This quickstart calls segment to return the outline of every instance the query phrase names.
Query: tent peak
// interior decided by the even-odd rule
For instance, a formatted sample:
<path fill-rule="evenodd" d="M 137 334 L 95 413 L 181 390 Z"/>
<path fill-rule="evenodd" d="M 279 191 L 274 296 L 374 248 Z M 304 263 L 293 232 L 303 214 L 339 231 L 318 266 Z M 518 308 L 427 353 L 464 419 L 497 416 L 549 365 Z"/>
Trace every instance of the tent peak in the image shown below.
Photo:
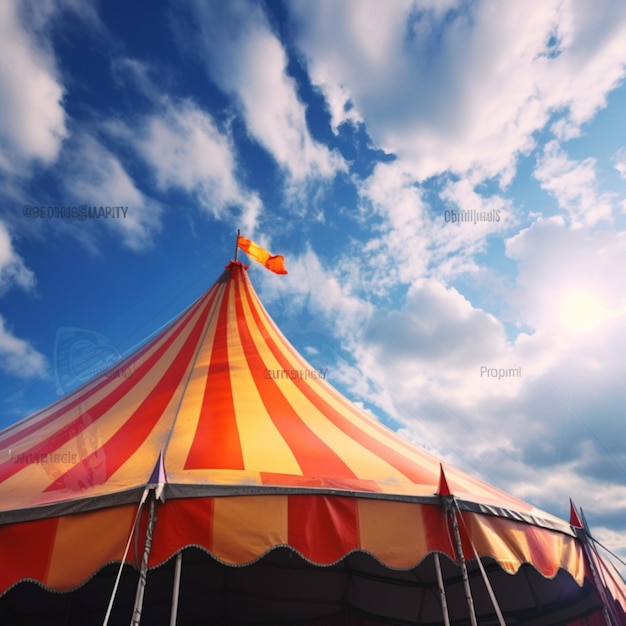
<path fill-rule="evenodd" d="M 443 467 L 443 464 L 440 464 L 440 471 L 439 482 L 436 494 L 443 497 L 449 497 L 453 495 L 449 487 L 445 474 Z"/>
<path fill-rule="evenodd" d="M 584 526 L 576 507 L 572 499 L 570 499 L 570 518 L 569 522 L 571 526 L 582 529 Z"/>

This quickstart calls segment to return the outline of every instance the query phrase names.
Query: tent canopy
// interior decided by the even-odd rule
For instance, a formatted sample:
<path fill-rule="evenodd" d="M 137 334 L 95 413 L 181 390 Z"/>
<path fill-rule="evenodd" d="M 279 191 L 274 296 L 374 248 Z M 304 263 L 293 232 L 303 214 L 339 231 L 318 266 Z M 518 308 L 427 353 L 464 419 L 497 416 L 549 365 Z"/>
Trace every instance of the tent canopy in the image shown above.
<path fill-rule="evenodd" d="M 435 554 L 439 555 L 448 593 L 463 599 L 459 560 L 470 560 L 468 578 L 482 579 L 476 558 L 483 556 L 510 617 L 530 623 L 565 623 L 583 615 L 601 614 L 602 603 L 580 532 L 567 523 L 450 466 L 404 440 L 341 395 L 291 345 L 268 316 L 250 282 L 244 265 L 231 261 L 214 285 L 164 330 L 129 357 L 50 406 L 0 433 L 0 593 L 18 584 L 1 605 L 26 610 L 38 596 L 37 607 L 56 606 L 44 592 L 23 581 L 35 581 L 54 591 L 78 589 L 76 597 L 104 594 L 115 562 L 139 563 L 142 549 L 123 555 L 130 536 L 142 547 L 148 532 L 148 516 L 137 509 L 146 485 L 162 485 L 164 503 L 158 503 L 148 562 L 147 598 L 160 587 L 158 580 L 171 576 L 172 557 L 186 548 L 184 577 L 206 580 L 206 593 L 218 595 L 227 588 L 230 608 L 222 602 L 209 617 L 182 600 L 194 597 L 193 583 L 182 584 L 181 609 L 190 611 L 187 619 L 227 623 L 271 622 L 320 618 L 326 623 L 350 609 L 358 623 L 442 623 L 441 606 L 436 593 Z M 624 584 L 600 561 L 596 564 L 620 616 L 626 609 Z M 147 606 L 156 607 L 163 599 L 159 592 Z M 264 582 L 282 590 L 263 590 Z"/>

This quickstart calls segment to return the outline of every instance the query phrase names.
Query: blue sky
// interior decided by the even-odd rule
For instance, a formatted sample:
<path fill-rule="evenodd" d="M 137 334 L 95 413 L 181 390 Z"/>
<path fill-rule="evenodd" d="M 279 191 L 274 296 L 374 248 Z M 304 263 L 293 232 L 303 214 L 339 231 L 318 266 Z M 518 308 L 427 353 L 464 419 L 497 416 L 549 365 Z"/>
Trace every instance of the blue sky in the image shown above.
<path fill-rule="evenodd" d="M 286 258 L 289 276 L 276 276 L 256 266 L 249 271 L 262 300 L 288 337 L 339 388 L 406 436 L 449 462 L 564 518 L 571 498 L 584 509 L 597 539 L 626 557 L 626 361 L 626 83 L 626 5 L 620 0 L 547 0 L 542 3 L 446 0 L 335 0 L 271 2 L 6 2 L 0 6 L 0 428 L 25 417 L 137 347 L 209 287 L 232 256 L 237 230 Z M 49 217 L 47 207 L 124 207 L 102 218 Z M 484 371 L 517 369 L 522 375 L 495 378 Z"/>

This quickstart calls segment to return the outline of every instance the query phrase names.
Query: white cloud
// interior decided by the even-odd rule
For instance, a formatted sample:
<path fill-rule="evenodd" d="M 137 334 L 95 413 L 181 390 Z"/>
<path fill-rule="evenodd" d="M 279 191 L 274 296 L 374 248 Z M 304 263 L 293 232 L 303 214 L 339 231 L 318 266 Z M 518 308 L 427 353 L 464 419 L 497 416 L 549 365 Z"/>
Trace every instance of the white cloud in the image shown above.
<path fill-rule="evenodd" d="M 5 326 L 3 317 L 0 315 L 0 369 L 9 374 L 17 376 L 24 379 L 45 376 L 46 372 L 46 361 L 44 356 L 30 345 L 27 341 L 21 339 L 13 335 Z"/>
<path fill-rule="evenodd" d="M 574 226 L 591 225 L 611 219 L 613 200 L 611 195 L 598 191 L 595 168 L 596 162 L 592 157 L 581 161 L 570 160 L 557 141 L 550 141 L 545 145 L 542 155 L 538 160 L 534 175 L 540 183 L 542 188 L 554 195 L 560 207 L 567 212 Z"/>
<path fill-rule="evenodd" d="M 313 335 L 317 332 L 327 334 L 329 330 L 338 338 L 347 343 L 352 341 L 356 329 L 361 328 L 372 312 L 372 305 L 352 293 L 350 285 L 339 280 L 335 272 L 324 267 L 314 251 L 308 248 L 302 255 L 287 258 L 286 263 L 289 274 L 278 278 L 263 269 L 260 273 L 260 289 L 263 294 L 263 301 L 269 303 L 285 317 L 285 323 L 279 325 L 285 334 L 292 337 L 301 334 Z M 258 241 L 263 245 L 271 248 L 268 241 L 262 238 Z"/>
<path fill-rule="evenodd" d="M 100 222 L 104 224 L 120 237 L 124 245 L 133 250 L 141 250 L 152 245 L 154 234 L 161 229 L 161 208 L 156 202 L 147 197 L 139 190 L 119 159 L 95 138 L 87 134 L 79 134 L 73 139 L 72 144 L 64 154 L 64 163 L 63 182 L 76 204 L 92 207 L 106 206 L 127 208 L 124 218 L 81 221 L 70 226 L 84 231 Z"/>
<path fill-rule="evenodd" d="M 340 101 L 352 104 L 356 112 L 344 113 L 344 119 L 359 116 L 376 145 L 397 155 L 420 181 L 445 171 L 471 172 L 475 181 L 497 175 L 505 185 L 513 178 L 517 154 L 529 152 L 534 146 L 533 132 L 544 127 L 552 114 L 558 113 L 571 136 L 605 104 L 607 94 L 624 78 L 626 55 L 626 6 L 618 0 L 605 0 L 598 3 L 587 0 L 551 0 L 538 4 L 485 0 L 469 4 L 451 3 L 397 2 L 392 5 L 346 0 L 340 1 L 292 2 L 287 5 L 297 25 L 297 43 L 307 60 L 311 76 L 330 103 L 335 127 L 342 121 Z M 376 25 L 377 37 L 373 37 L 367 24 Z"/>
<path fill-rule="evenodd" d="M 26 379 L 46 376 L 46 361 L 45 357 L 27 342 L 16 337 L 4 327 L 4 320 L 0 315 L 0 367 L 5 373 Z"/>
<path fill-rule="evenodd" d="M 211 116 L 187 100 L 179 103 L 165 102 L 163 109 L 146 119 L 139 134 L 127 132 L 144 158 L 154 170 L 158 186 L 162 189 L 178 188 L 195 195 L 203 207 L 216 219 L 225 219 L 229 211 L 241 211 L 240 224 L 249 235 L 253 234 L 261 207 L 259 196 L 243 189 L 236 177 L 237 166 L 234 146 L 230 138 L 219 130 Z"/>
<path fill-rule="evenodd" d="M 512 204 L 498 195 L 485 196 L 479 193 L 472 182 L 466 178 L 446 182 L 439 194 L 445 208 L 434 208 L 423 188 L 416 184 L 410 172 L 405 171 L 403 162 L 395 161 L 390 163 L 379 163 L 370 177 L 364 180 L 359 189 L 363 218 L 370 220 L 370 225 L 380 220 L 366 245 L 358 243 L 356 247 L 362 261 L 360 268 L 365 277 L 367 291 L 382 294 L 398 283 L 410 284 L 426 276 L 435 276 L 440 279 L 451 280 L 463 274 L 475 274 L 480 270 L 473 257 L 484 250 L 489 236 L 504 233 L 517 221 Z M 349 268 L 351 264 L 348 256 L 341 267 Z"/>
<path fill-rule="evenodd" d="M 0 314 L 0 369 L 9 374 L 24 378 L 31 378 L 46 375 L 46 358 L 26 341 L 15 336 L 5 325 L 4 319 Z M 26 267 L 22 258 L 18 255 L 13 247 L 10 235 L 3 221 L 0 219 L 0 295 L 13 286 L 17 286 L 27 291 L 34 290 L 35 280 L 33 272 Z"/>
<path fill-rule="evenodd" d="M 301 183 L 310 178 L 328 178 L 346 167 L 341 156 L 314 140 L 308 130 L 304 105 L 298 97 L 295 80 L 287 73 L 287 57 L 281 43 L 271 30 L 261 7 L 258 3 L 237 0 L 227 3 L 192 3 L 194 26 L 198 31 L 194 40 L 199 44 L 195 53 L 200 54 L 210 76 L 223 91 L 234 96 L 242 110 L 248 131 L 274 158 L 282 170 L 288 173 L 291 183 Z"/>
<path fill-rule="evenodd" d="M 14 285 L 16 285 L 28 291 L 33 289 L 35 284 L 35 278 L 33 272 L 25 266 L 23 259 L 16 252 L 12 244 L 10 235 L 4 222 L 0 219 L 0 295 Z"/>
<path fill-rule="evenodd" d="M 529 228 L 510 238 L 506 243 L 506 255 L 518 262 L 517 292 L 512 303 L 519 316 L 520 323 L 545 332 L 552 337 L 551 345 L 558 339 L 568 340 L 572 334 L 585 334 L 600 329 L 611 321 L 626 315 L 626 280 L 623 273 L 615 270 L 626 263 L 626 233 L 618 233 L 608 230 L 592 230 L 588 228 L 568 229 L 560 216 L 538 220 Z"/>
<path fill-rule="evenodd" d="M 34 29 L 33 19 L 27 25 L 25 17 L 29 5 L 8 0 L 0 4 L 0 168 L 12 173 L 21 172 L 17 166 L 35 160 L 48 164 L 56 160 L 63 140 L 68 134 L 66 116 L 63 106 L 64 89 L 57 75 L 56 64 L 45 34 Z M 47 15 L 38 21 L 47 21 Z"/>
<path fill-rule="evenodd" d="M 613 155 L 614 167 L 619 173 L 622 178 L 626 178 L 626 148 L 621 148 Z"/>

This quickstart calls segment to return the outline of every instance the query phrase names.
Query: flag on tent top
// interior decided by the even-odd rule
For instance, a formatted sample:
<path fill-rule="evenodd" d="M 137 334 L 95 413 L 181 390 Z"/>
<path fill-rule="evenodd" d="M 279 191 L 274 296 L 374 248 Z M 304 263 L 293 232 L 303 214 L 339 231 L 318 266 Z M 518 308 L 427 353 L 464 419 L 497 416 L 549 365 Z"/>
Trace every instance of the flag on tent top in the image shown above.
<path fill-rule="evenodd" d="M 284 256 L 280 255 L 271 255 L 271 253 L 245 237 L 238 235 L 237 242 L 237 247 L 241 249 L 254 260 L 258 262 L 271 271 L 277 274 L 286 274 L 288 273 L 284 265 Z"/>

